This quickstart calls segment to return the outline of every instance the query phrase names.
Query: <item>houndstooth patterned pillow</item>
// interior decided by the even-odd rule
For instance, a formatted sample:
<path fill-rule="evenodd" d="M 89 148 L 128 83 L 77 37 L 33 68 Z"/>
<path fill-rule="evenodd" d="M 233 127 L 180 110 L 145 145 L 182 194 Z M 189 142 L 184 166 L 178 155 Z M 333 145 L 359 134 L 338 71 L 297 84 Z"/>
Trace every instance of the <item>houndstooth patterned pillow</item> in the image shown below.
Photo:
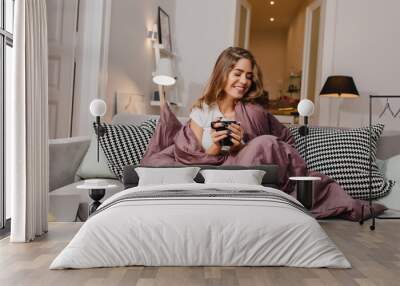
<path fill-rule="evenodd" d="M 104 136 L 100 137 L 100 144 L 106 156 L 110 170 L 120 179 L 122 179 L 123 171 L 123 167 L 127 165 L 138 165 L 144 154 L 148 146 L 149 142 L 155 131 L 157 120 L 153 119 L 149 119 L 138 126 L 127 124 L 119 124 L 111 125 L 102 123 L 106 130 Z M 93 127 L 96 128 L 96 122 Z"/>
<path fill-rule="evenodd" d="M 369 127 L 353 129 L 342 129 L 309 127 L 310 132 L 307 138 L 307 166 L 311 169 L 324 174 L 332 178 L 343 187 L 346 192 L 354 198 L 363 199 L 368 199 L 369 193 Z M 371 138 L 372 164 L 372 198 L 377 198 L 385 196 L 393 187 L 395 181 L 386 180 L 376 165 L 376 155 L 377 143 L 385 125 L 381 124 L 372 126 Z M 300 135 L 297 127 L 289 127 L 295 139 L 295 145 L 301 156 L 305 159 L 305 137 Z"/>

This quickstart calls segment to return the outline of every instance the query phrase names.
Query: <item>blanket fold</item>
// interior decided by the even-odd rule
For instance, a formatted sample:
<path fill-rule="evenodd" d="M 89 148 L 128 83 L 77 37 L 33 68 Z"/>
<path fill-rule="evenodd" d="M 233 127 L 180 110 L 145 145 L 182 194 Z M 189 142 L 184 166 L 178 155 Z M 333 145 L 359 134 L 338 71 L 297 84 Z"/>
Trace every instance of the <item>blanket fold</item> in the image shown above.
<path fill-rule="evenodd" d="M 245 146 L 238 153 L 213 156 L 207 154 L 195 136 L 190 127 L 190 121 L 182 125 L 167 105 L 162 108 L 159 122 L 145 154 L 140 164 L 145 166 L 188 165 L 233 165 L 250 166 L 264 164 L 275 164 L 279 166 L 279 188 L 286 193 L 296 197 L 295 184 L 289 180 L 290 176 L 319 176 L 322 180 L 315 183 L 312 213 L 314 217 L 319 218 L 338 216 L 349 220 L 356 221 L 361 219 L 363 205 L 364 207 L 364 217 L 370 217 L 368 202 L 354 199 L 347 194 L 339 184 L 325 175 L 311 170 L 307 170 L 305 162 L 294 147 L 294 139 L 289 130 L 283 125 L 271 114 L 258 105 L 254 104 L 245 104 L 238 102 L 235 108 L 236 120 L 239 121 L 245 132 L 244 137 Z M 380 214 L 386 209 L 382 204 L 373 204 L 375 214 Z"/>

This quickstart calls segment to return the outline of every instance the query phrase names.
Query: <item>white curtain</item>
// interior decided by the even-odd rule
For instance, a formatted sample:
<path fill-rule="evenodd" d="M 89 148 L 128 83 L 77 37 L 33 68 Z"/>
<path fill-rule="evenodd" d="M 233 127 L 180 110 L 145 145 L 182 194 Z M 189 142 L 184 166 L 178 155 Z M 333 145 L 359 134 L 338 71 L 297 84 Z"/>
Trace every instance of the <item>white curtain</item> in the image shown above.
<path fill-rule="evenodd" d="M 47 218 L 48 208 L 48 91 L 48 59 L 47 36 L 46 5 L 45 0 L 20 0 L 15 2 L 14 61 L 14 94 L 6 98 L 6 161 L 7 167 L 6 184 L 11 190 L 11 233 L 10 242 L 27 242 L 32 240 L 46 232 L 48 228 Z"/>

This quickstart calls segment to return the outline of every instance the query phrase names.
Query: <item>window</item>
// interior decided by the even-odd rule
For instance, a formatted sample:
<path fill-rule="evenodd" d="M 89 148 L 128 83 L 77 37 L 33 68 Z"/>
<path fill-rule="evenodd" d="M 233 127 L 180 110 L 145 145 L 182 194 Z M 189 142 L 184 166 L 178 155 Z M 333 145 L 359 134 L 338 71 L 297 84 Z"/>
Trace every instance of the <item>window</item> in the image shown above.
<path fill-rule="evenodd" d="M 10 194 L 6 192 L 4 185 L 5 183 L 5 177 L 4 173 L 5 169 L 4 155 L 5 155 L 4 145 L 5 133 L 4 135 L 5 127 L 5 98 L 11 91 L 11 77 L 13 70 L 13 66 L 12 49 L 13 45 L 14 15 L 14 0 L 0 0 L 0 61 L 1 65 L 0 70 L 0 228 L 4 229 L 7 220 L 10 216 Z"/>

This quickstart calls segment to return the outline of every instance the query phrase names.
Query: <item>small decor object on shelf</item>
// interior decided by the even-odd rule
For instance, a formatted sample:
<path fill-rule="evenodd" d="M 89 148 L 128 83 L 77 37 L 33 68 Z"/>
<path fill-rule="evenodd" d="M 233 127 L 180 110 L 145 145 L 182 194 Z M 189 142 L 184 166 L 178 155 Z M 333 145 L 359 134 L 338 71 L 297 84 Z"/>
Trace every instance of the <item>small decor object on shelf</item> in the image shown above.
<path fill-rule="evenodd" d="M 293 71 L 292 71 L 289 76 L 289 80 L 288 84 L 287 93 L 289 93 L 292 98 L 298 98 L 300 97 L 301 85 L 301 72 L 297 73 L 296 73 Z"/>
<path fill-rule="evenodd" d="M 169 15 L 160 7 L 158 7 L 158 34 L 159 44 L 162 44 L 164 49 L 169 52 L 172 53 L 172 46 L 171 35 L 170 22 Z"/>
<path fill-rule="evenodd" d="M 106 112 L 107 108 L 107 106 L 104 100 L 98 99 L 93 99 L 90 105 L 90 111 L 93 116 L 96 117 L 96 127 L 95 131 L 97 136 L 97 160 L 99 163 L 99 138 L 103 136 L 105 132 L 105 128 L 101 125 L 100 117 L 104 116 Z"/>

